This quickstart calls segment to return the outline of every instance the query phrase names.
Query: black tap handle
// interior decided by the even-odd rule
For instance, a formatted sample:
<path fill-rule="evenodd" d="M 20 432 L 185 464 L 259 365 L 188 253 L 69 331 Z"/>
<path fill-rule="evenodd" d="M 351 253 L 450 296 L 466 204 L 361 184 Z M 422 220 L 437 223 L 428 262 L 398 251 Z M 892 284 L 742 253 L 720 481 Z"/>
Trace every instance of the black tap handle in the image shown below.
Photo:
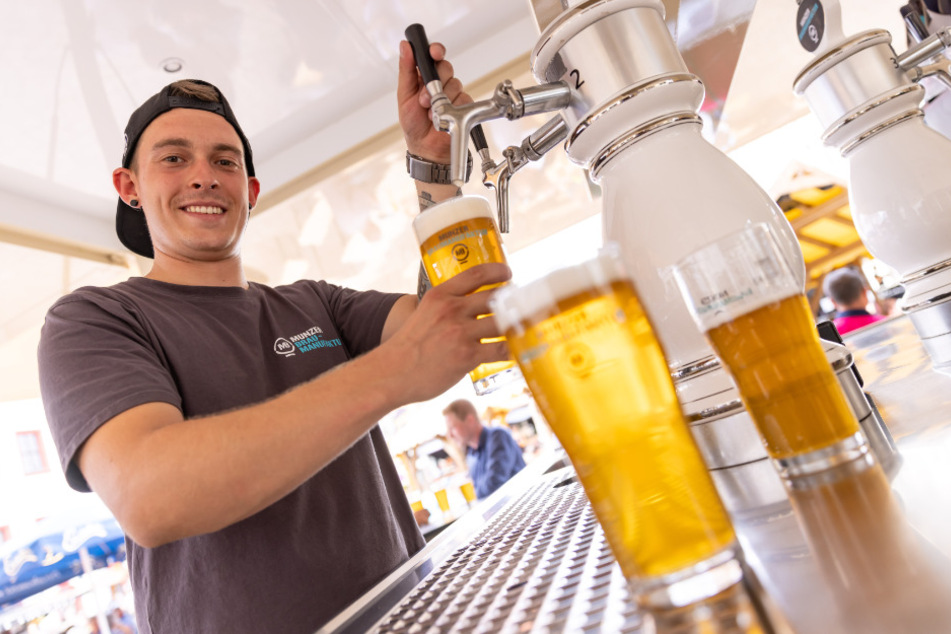
<path fill-rule="evenodd" d="M 475 145 L 477 152 L 488 148 L 487 141 L 483 130 L 481 124 L 479 124 L 472 128 L 470 135 Z"/>
<path fill-rule="evenodd" d="M 424 27 L 420 24 L 415 23 L 406 28 L 405 35 L 413 50 L 415 60 L 425 85 L 439 78 L 435 67 L 435 63 L 429 52 L 430 46 Z M 489 148 L 481 125 L 476 125 L 471 131 L 470 135 L 478 151 Z"/>
<path fill-rule="evenodd" d="M 435 68 L 435 64 L 429 52 L 430 45 L 424 27 L 420 24 L 416 23 L 409 26 L 405 31 L 405 35 L 413 50 L 415 62 L 426 85 L 439 78 Z"/>

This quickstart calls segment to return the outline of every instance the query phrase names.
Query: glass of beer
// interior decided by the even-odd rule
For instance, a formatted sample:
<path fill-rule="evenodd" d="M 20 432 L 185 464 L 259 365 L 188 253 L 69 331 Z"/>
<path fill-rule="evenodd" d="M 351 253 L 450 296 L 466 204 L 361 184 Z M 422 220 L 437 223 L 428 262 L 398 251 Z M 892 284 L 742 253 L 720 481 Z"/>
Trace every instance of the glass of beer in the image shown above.
<path fill-rule="evenodd" d="M 448 512 L 450 508 L 447 489 L 443 488 L 435 491 L 434 494 L 438 505 L 441 511 L 444 513 Z"/>
<path fill-rule="evenodd" d="M 468 505 L 470 505 L 476 500 L 476 496 L 473 483 L 467 480 L 460 485 L 459 486 L 461 492 Z"/>
<path fill-rule="evenodd" d="M 597 258 L 553 273 L 521 287 L 511 284 L 496 291 L 490 305 L 536 402 L 570 458 L 622 570 L 638 600 L 646 607 L 683 606 L 714 595 L 740 580 L 742 571 L 736 559 L 734 530 L 682 414 L 664 354 L 616 251 L 605 248 Z"/>
<path fill-rule="evenodd" d="M 692 315 L 735 382 L 771 458 L 782 476 L 799 476 L 817 472 L 862 456 L 868 446 L 823 350 L 809 305 L 767 224 L 753 224 L 698 250 L 677 263 L 674 273 Z"/>
<path fill-rule="evenodd" d="M 488 201 L 480 196 L 461 196 L 444 201 L 420 213 L 414 220 L 413 225 L 420 247 L 423 265 L 433 287 L 478 264 L 493 262 L 506 263 L 500 235 Z M 482 396 L 519 375 L 514 360 L 481 364 L 469 373 L 476 393 Z M 503 338 L 484 339 L 483 344 L 498 341 Z M 499 285 L 490 285 L 477 290 L 486 290 Z"/>

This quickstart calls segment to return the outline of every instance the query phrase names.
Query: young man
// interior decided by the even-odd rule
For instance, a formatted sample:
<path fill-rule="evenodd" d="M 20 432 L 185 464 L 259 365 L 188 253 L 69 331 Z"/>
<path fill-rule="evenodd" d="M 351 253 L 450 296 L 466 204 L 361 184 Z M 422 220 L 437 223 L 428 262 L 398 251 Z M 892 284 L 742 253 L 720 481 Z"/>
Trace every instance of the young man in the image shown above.
<path fill-rule="evenodd" d="M 521 449 L 508 430 L 501 427 L 484 427 L 473 404 L 466 399 L 459 399 L 449 404 L 443 412 L 449 437 L 465 449 L 467 466 L 478 499 L 484 499 L 493 493 L 513 476 L 526 466 Z"/>
<path fill-rule="evenodd" d="M 823 281 L 823 290 L 832 300 L 836 309 L 836 317 L 832 320 L 840 334 L 845 334 L 864 326 L 885 319 L 883 315 L 870 314 L 867 309 L 868 299 L 866 294 L 867 286 L 861 275 L 850 268 L 842 268 L 828 273 Z"/>
<path fill-rule="evenodd" d="M 506 266 L 479 266 L 432 290 L 419 303 L 415 296 L 352 291 L 325 282 L 305 281 L 274 289 L 246 281 L 239 246 L 261 186 L 254 176 L 251 148 L 224 96 L 209 83 L 174 83 L 142 105 L 129 120 L 123 164 L 112 175 L 120 198 L 116 229 L 126 246 L 154 260 L 148 275 L 107 288 L 82 288 L 58 301 L 48 313 L 39 350 L 42 393 L 48 418 L 70 485 L 102 496 L 125 530 L 139 629 L 142 634 L 193 632 L 312 632 L 424 545 L 376 421 L 395 407 L 440 395 L 477 364 L 506 358 L 505 344 L 480 344 L 480 339 L 498 335 L 492 321 L 476 318 L 488 311 L 488 295 L 473 290 L 509 278 Z M 409 151 L 423 161 L 448 162 L 449 136 L 432 129 L 426 93 L 406 41 L 401 44 L 398 92 L 400 119 Z M 469 99 L 444 59 L 437 67 L 448 95 L 458 103 Z M 455 187 L 417 182 L 420 198 L 426 205 L 458 193 Z M 441 61 L 445 50 L 434 43 L 430 52 Z"/>

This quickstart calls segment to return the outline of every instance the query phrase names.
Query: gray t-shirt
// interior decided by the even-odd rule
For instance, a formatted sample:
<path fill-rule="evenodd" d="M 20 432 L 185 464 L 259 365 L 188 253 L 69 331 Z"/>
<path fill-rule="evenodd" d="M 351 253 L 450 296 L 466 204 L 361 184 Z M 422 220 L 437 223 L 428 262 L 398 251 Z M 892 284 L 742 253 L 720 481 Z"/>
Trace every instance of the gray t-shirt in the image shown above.
<path fill-rule="evenodd" d="M 148 402 L 167 402 L 179 408 L 187 419 L 262 402 L 378 345 L 386 316 L 399 295 L 356 291 L 321 282 L 304 281 L 275 289 L 252 283 L 248 289 L 180 286 L 139 277 L 108 288 L 82 288 L 60 299 L 47 314 L 39 348 L 41 390 L 48 420 L 69 485 L 84 492 L 89 489 L 74 460 L 78 449 L 98 427 L 126 409 Z M 150 549 L 126 540 L 138 621 L 142 634 L 312 632 L 424 545 L 383 437 L 376 426 L 351 448 L 293 492 L 266 509 L 223 530 Z"/>

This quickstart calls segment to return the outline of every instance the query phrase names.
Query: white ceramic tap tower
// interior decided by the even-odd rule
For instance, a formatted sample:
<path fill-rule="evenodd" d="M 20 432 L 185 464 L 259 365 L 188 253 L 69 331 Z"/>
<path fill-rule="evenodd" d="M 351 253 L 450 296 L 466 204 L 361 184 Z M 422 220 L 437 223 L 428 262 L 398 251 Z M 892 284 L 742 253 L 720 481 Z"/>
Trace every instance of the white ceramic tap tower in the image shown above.
<path fill-rule="evenodd" d="M 690 316 L 670 270 L 678 260 L 702 246 L 751 223 L 766 223 L 774 229 L 792 270 L 804 281 L 804 263 L 796 235 L 775 202 L 739 167 L 702 137 L 699 110 L 705 92 L 702 83 L 686 66 L 664 21 L 665 6 L 658 0 L 598 0 L 562 2 L 553 10 L 550 2 L 532 2 L 541 36 L 530 58 L 534 75 L 539 83 L 565 81 L 572 87 L 571 104 L 562 113 L 569 131 L 565 146 L 571 160 L 584 168 L 602 188 L 604 239 L 620 244 L 622 256 L 663 343 L 680 398 L 709 467 L 714 468 L 750 462 L 766 455 L 734 386 Z"/>
<path fill-rule="evenodd" d="M 951 140 L 926 126 L 921 106 L 926 90 L 916 82 L 927 74 L 919 64 L 941 52 L 951 41 L 951 33 L 940 32 L 899 56 L 892 48 L 890 35 L 886 30 L 869 30 L 847 38 L 841 33 L 837 0 L 808 1 L 823 6 L 827 28 L 813 60 L 794 81 L 794 91 L 804 97 L 825 129 L 823 141 L 839 149 L 849 164 L 849 198 L 854 225 L 869 252 L 898 271 L 906 290 L 901 308 L 909 315 L 936 367 L 940 369 L 951 367 L 951 159 Z"/>

